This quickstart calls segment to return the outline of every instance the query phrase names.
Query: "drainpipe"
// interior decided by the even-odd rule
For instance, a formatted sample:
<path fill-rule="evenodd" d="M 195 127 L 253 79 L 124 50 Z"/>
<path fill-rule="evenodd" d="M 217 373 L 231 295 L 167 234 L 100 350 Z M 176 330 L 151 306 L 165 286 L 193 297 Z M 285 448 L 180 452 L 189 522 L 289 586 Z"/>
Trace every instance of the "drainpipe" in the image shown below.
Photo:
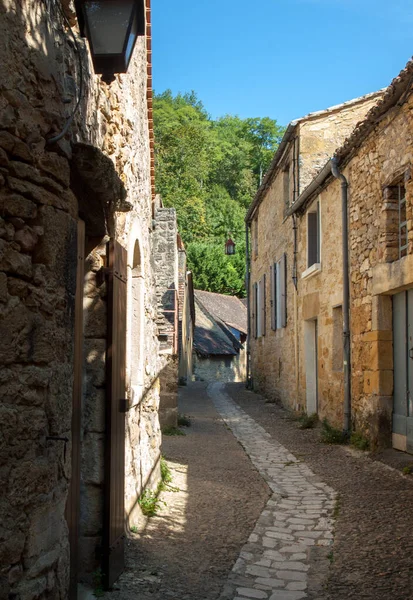
<path fill-rule="evenodd" d="M 250 343 L 251 335 L 250 312 L 250 263 L 249 240 L 249 227 L 246 221 L 245 227 L 246 249 L 246 277 L 245 279 L 246 283 L 247 301 L 247 344 L 246 367 L 246 389 L 252 389 L 252 382 L 250 370 Z"/>
<path fill-rule="evenodd" d="M 331 166 L 331 172 L 334 177 L 340 180 L 341 184 L 342 212 L 342 239 L 343 261 L 343 356 L 344 378 L 344 432 L 348 434 L 351 430 L 351 374 L 350 351 L 350 326 L 349 303 L 350 299 L 349 282 L 349 257 L 348 234 L 348 183 L 346 177 L 339 171 L 337 158 L 333 157 L 330 162 Z"/>

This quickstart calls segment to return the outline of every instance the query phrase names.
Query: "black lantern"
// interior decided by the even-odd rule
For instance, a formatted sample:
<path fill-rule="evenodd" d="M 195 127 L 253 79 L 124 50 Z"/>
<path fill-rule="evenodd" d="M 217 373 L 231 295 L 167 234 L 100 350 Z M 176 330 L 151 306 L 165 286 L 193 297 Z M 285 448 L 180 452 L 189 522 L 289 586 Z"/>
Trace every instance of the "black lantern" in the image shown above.
<path fill-rule="evenodd" d="M 235 244 L 231 238 L 229 237 L 225 244 L 225 254 L 228 255 L 234 255 L 235 253 Z"/>
<path fill-rule="evenodd" d="M 74 0 L 81 35 L 88 38 L 95 72 L 102 75 L 102 79 L 108 83 L 114 80 L 114 73 L 123 73 L 127 71 L 137 37 L 145 34 L 145 0 Z"/>

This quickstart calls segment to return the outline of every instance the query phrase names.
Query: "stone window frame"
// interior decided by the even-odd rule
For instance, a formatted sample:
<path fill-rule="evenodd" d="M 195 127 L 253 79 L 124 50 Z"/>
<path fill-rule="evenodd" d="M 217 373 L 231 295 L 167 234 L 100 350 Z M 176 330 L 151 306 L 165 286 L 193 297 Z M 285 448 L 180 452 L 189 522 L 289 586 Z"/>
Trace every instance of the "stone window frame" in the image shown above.
<path fill-rule="evenodd" d="M 397 261 L 409 254 L 409 223 L 412 217 L 412 208 L 409 199 L 409 195 L 411 176 L 411 168 L 407 164 L 394 171 L 392 175 L 382 186 L 382 202 L 380 230 L 380 262 L 389 263 Z M 405 235 L 403 235 L 406 243 L 402 243 L 402 229 L 405 228 Z"/>
<path fill-rule="evenodd" d="M 307 225 L 306 234 L 306 268 L 300 277 L 303 279 L 311 276 L 321 271 L 321 267 L 322 261 L 321 257 L 322 253 L 322 237 L 321 214 L 321 203 L 319 197 L 306 212 L 306 227 Z M 309 262 L 311 261 L 310 254 L 310 244 L 309 242 L 310 238 L 309 234 L 310 224 L 310 215 L 316 215 L 316 217 L 313 221 L 313 226 L 316 225 L 316 250 L 315 261 Z"/>
<path fill-rule="evenodd" d="M 400 182 L 397 184 L 398 190 L 398 217 L 399 259 L 407 255 L 408 251 L 408 227 L 407 212 L 406 193 L 406 189 L 404 183 Z M 402 243 L 402 229 L 405 228 L 405 244 Z"/>

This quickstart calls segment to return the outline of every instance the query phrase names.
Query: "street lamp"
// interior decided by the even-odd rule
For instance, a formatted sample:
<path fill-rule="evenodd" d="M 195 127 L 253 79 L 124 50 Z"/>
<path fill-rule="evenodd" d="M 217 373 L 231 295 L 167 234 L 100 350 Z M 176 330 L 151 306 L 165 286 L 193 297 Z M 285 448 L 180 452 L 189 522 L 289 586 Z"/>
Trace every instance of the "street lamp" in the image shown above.
<path fill-rule="evenodd" d="M 231 238 L 229 237 L 225 244 L 225 254 L 228 255 L 234 255 L 235 253 L 235 244 Z"/>
<path fill-rule="evenodd" d="M 137 37 L 145 34 L 145 7 L 144 0 L 74 0 L 81 35 L 87 38 L 89 42 L 95 73 L 102 74 L 102 80 L 108 83 L 114 80 L 114 73 L 126 73 Z"/>

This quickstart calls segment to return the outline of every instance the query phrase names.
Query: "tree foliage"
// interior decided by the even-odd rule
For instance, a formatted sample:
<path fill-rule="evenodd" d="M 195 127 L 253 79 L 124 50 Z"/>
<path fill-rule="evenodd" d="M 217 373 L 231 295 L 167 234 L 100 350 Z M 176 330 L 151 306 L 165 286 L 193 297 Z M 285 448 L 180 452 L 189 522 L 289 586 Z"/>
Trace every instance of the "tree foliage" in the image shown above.
<path fill-rule="evenodd" d="M 246 211 L 259 185 L 283 134 L 283 129 L 271 118 L 240 119 L 236 116 L 227 115 L 215 120 L 210 118 L 203 105 L 194 92 L 174 95 L 168 90 L 154 97 L 155 156 L 156 160 L 156 190 L 161 194 L 164 205 L 176 207 L 179 229 L 187 250 L 189 268 L 193 271 L 195 287 L 215 292 L 244 295 L 245 260 L 244 219 Z M 233 257 L 224 255 L 224 245 L 229 232 L 236 245 L 236 253 Z"/>

